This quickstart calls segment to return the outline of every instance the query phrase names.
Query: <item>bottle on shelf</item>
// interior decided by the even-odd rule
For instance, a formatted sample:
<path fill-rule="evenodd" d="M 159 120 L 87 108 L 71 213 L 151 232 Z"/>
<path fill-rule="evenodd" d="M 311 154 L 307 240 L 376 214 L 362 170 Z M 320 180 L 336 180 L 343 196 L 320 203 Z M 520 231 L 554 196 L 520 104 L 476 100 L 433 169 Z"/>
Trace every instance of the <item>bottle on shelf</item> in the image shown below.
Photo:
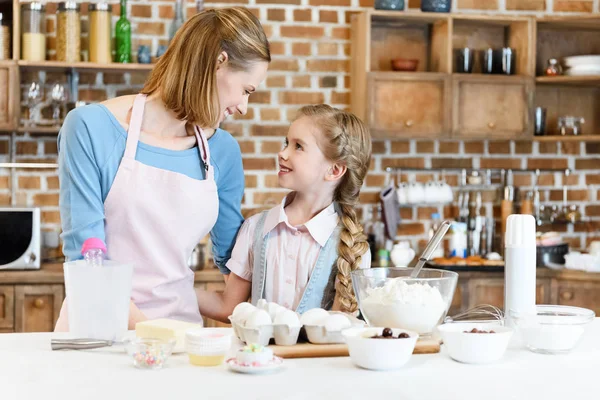
<path fill-rule="evenodd" d="M 81 252 L 87 265 L 95 267 L 101 267 L 106 259 L 106 255 L 107 251 L 106 246 L 102 240 L 98 238 L 90 238 L 85 240 L 82 246 Z"/>
<path fill-rule="evenodd" d="M 432 221 L 431 226 L 428 232 L 428 239 L 431 239 L 439 228 L 441 223 L 441 217 L 439 213 L 433 213 L 431 216 Z M 440 258 L 444 257 L 444 247 L 445 246 L 441 245 L 436 248 L 430 258 Z"/>
<path fill-rule="evenodd" d="M 171 24 L 169 32 L 169 43 L 173 39 L 178 29 L 182 26 L 185 21 L 184 17 L 183 4 L 183 0 L 176 0 L 175 9 L 175 16 Z"/>
<path fill-rule="evenodd" d="M 115 26 L 115 43 L 116 47 L 115 62 L 120 63 L 131 63 L 131 24 L 127 17 L 127 0 L 120 0 L 120 17 Z"/>
<path fill-rule="evenodd" d="M 111 52 L 111 22 L 112 6 L 104 1 L 96 3 L 90 3 L 88 7 L 89 19 L 89 61 L 96 63 L 109 63 L 112 61 Z"/>
<path fill-rule="evenodd" d="M 381 218 L 381 205 L 373 205 L 368 207 L 366 211 L 363 225 L 365 234 L 366 234 L 370 249 L 372 262 L 374 262 L 378 259 L 379 250 L 385 250 L 385 225 Z"/>

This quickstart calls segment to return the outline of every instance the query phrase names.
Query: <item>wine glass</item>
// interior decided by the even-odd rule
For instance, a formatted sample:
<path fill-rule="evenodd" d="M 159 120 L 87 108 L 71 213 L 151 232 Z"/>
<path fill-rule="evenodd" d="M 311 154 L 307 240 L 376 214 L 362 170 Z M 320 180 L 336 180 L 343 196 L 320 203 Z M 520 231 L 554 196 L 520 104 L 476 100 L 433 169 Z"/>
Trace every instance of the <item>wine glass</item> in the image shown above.
<path fill-rule="evenodd" d="M 36 122 L 37 118 L 36 111 L 36 107 L 41 103 L 42 99 L 42 92 L 40 84 L 37 82 L 32 82 L 28 89 L 27 94 L 28 116 L 27 124 L 30 126 L 34 126 Z"/>
<path fill-rule="evenodd" d="M 66 101 L 66 95 L 64 86 L 58 83 L 53 86 L 51 93 L 52 105 L 53 109 L 52 118 L 55 125 L 59 125 L 61 121 L 61 112 L 64 105 Z"/>

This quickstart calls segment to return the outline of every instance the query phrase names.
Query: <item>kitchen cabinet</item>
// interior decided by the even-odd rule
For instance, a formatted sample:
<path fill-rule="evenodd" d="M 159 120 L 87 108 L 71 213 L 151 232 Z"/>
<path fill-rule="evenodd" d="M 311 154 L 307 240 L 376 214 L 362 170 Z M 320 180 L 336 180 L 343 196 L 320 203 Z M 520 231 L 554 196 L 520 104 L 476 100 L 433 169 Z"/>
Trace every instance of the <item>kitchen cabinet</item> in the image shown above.
<path fill-rule="evenodd" d="M 394 132 L 394 137 L 439 136 L 441 132 L 449 132 L 450 124 L 450 80 L 445 74 L 415 73 L 400 74 L 396 73 L 378 72 L 369 75 L 368 84 L 368 121 L 373 137 L 386 137 L 390 132 Z"/>
<path fill-rule="evenodd" d="M 17 285 L 15 288 L 15 332 L 44 332 L 53 331 L 55 325 L 59 315 L 64 298 L 64 287 L 61 285 Z"/>
<path fill-rule="evenodd" d="M 0 286 L 0 330 L 8 330 L 12 331 L 14 328 L 14 287 L 7 285 L 5 286 Z"/>
<path fill-rule="evenodd" d="M 19 82 L 18 77 L 18 72 L 16 63 L 10 62 L 0 62 L 0 129 L 5 130 L 15 129 L 17 125 L 18 87 L 19 86 L 14 83 Z"/>
<path fill-rule="evenodd" d="M 454 107 L 453 130 L 454 137 L 461 138 L 524 138 L 530 136 L 531 128 L 531 119 L 530 112 L 533 99 L 533 78 L 513 77 L 494 77 L 492 81 L 487 75 L 463 77 L 455 76 L 453 82 Z"/>
<path fill-rule="evenodd" d="M 596 282 L 581 282 L 557 281 L 555 284 L 555 288 L 554 293 L 556 297 L 553 302 L 560 305 L 575 306 L 591 309 L 598 315 L 600 315 L 600 283 Z"/>
<path fill-rule="evenodd" d="M 503 309 L 504 305 L 504 280 L 502 276 L 499 278 L 479 278 L 469 279 L 467 284 L 468 288 L 468 300 L 466 309 L 483 304 L 488 304 Z M 538 279 L 536 289 L 536 304 L 547 304 L 550 299 L 550 281 L 547 279 Z"/>

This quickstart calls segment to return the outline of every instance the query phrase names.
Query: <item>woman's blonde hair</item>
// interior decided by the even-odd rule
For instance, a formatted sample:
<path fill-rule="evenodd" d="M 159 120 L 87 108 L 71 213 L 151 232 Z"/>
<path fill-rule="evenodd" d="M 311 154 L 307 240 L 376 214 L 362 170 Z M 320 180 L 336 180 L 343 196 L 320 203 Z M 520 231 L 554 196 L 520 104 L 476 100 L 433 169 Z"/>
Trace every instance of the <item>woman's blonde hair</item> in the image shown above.
<path fill-rule="evenodd" d="M 152 71 L 141 93 L 149 95 L 158 92 L 167 108 L 175 112 L 178 118 L 203 127 L 213 127 L 217 125 L 221 116 L 216 80 L 217 62 L 219 55 L 224 51 L 228 54 L 227 66 L 235 71 L 247 71 L 252 63 L 260 61 L 270 62 L 271 58 L 268 40 L 258 19 L 247 9 L 243 7 L 226 8 L 206 10 L 195 15 L 185 22 L 174 37 L 165 54 L 161 56 Z"/>
<path fill-rule="evenodd" d="M 341 306 L 342 311 L 353 312 L 357 310 L 357 303 L 351 283 L 351 271 L 358 269 L 362 258 L 369 248 L 362 226 L 358 220 L 355 209 L 358 202 L 359 193 L 370 164 L 372 146 L 369 130 L 361 120 L 351 113 L 340 110 L 327 105 L 322 104 L 302 107 L 298 113 L 298 117 L 306 116 L 312 118 L 315 125 L 322 135 L 319 146 L 326 158 L 337 164 L 346 166 L 347 170 L 335 190 L 333 199 L 337 206 L 343 228 L 340 234 L 340 241 L 338 246 L 337 273 L 338 281 L 335 288 L 335 296 Z"/>

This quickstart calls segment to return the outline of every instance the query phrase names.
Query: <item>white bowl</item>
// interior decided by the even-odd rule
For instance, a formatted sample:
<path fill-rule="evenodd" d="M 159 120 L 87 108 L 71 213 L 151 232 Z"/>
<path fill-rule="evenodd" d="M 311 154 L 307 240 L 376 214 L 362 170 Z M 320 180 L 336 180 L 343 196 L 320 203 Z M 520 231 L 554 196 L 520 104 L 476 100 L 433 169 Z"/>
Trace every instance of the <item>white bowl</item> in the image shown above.
<path fill-rule="evenodd" d="M 491 363 L 501 359 L 505 352 L 513 332 L 512 328 L 502 326 L 497 324 L 461 323 L 448 323 L 437 327 L 442 337 L 443 343 L 447 350 L 450 357 L 456 361 L 471 364 L 480 364 Z M 496 333 L 468 333 L 466 333 L 474 328 L 487 331 L 493 330 Z"/>
<path fill-rule="evenodd" d="M 546 354 L 553 354 L 568 353 L 577 345 L 590 322 L 594 319 L 595 315 L 594 311 L 587 309 L 578 307 L 554 305 L 536 305 L 536 310 L 532 313 L 518 313 L 512 310 L 510 311 L 510 315 L 516 324 L 517 329 L 523 338 L 527 348 L 534 352 Z"/>
<path fill-rule="evenodd" d="M 413 352 L 419 335 L 415 332 L 402 329 L 392 329 L 393 335 L 397 337 L 402 332 L 409 334 L 410 338 L 396 339 L 375 339 L 371 336 L 381 335 L 384 328 L 371 327 L 373 328 L 351 328 L 342 332 L 348 346 L 350 357 L 353 363 L 359 367 L 372 370 L 387 370 L 398 369 L 408 362 Z"/>

